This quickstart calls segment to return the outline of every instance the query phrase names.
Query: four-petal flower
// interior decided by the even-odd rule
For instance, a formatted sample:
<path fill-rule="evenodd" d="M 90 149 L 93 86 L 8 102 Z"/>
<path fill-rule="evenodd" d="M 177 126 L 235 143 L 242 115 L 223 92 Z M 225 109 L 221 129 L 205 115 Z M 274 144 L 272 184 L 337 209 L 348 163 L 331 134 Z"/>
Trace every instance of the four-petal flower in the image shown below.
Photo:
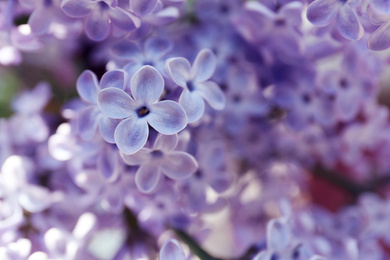
<path fill-rule="evenodd" d="M 108 88 L 100 91 L 98 95 L 98 102 L 99 106 L 104 113 L 111 118 L 118 119 L 125 119 L 116 128 L 114 135 L 115 142 L 120 150 L 126 154 L 133 154 L 143 147 L 146 143 L 149 133 L 148 124 L 161 134 L 170 135 L 175 134 L 182 130 L 187 124 L 187 119 L 183 108 L 175 102 L 170 100 L 157 101 L 163 92 L 164 86 L 164 82 L 163 78 L 159 72 L 151 66 L 147 65 L 138 70 L 131 79 L 130 86 L 133 98 L 123 90 L 116 88 Z"/>

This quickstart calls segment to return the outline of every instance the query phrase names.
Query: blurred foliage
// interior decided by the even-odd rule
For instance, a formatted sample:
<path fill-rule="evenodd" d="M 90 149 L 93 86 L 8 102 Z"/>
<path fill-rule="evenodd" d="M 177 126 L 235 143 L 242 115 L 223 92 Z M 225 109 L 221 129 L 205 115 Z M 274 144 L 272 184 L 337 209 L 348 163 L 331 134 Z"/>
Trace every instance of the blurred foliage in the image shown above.
<path fill-rule="evenodd" d="M 1 70 L 0 73 L 0 118 L 3 117 L 9 117 L 12 113 L 12 112 L 10 104 L 14 95 L 19 91 L 20 81 L 16 74 L 12 72 L 9 70 Z"/>

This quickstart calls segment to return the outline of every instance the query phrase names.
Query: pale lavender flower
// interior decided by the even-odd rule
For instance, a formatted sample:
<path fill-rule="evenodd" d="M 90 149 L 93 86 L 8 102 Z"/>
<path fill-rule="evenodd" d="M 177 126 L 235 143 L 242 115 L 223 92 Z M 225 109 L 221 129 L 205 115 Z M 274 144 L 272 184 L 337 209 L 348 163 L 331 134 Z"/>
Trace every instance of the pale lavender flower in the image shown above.
<path fill-rule="evenodd" d="M 177 145 L 178 141 L 178 135 L 160 135 L 156 140 L 153 149 L 143 148 L 136 153 L 131 155 L 122 154 L 122 157 L 127 164 L 132 165 L 140 165 L 139 169 L 137 170 L 135 178 L 137 187 L 143 192 L 149 193 L 153 191 L 159 183 L 162 173 L 168 177 L 177 180 L 181 180 L 187 178 L 196 171 L 198 165 L 194 157 L 187 153 L 179 151 L 174 151 L 174 149 Z"/>
<path fill-rule="evenodd" d="M 99 84 L 96 76 L 92 71 L 86 70 L 79 77 L 76 84 L 77 90 L 80 96 L 88 105 L 80 111 L 77 119 L 76 120 L 78 126 L 78 130 L 82 138 L 89 141 L 94 135 L 98 127 L 100 133 L 104 140 L 110 143 L 114 143 L 114 133 L 115 129 L 119 123 L 119 120 L 109 118 L 101 112 L 98 106 L 98 92 L 101 90 L 109 87 L 123 90 L 127 88 L 129 80 L 129 76 L 124 70 L 114 70 L 106 72 L 102 77 Z"/>
<path fill-rule="evenodd" d="M 98 97 L 98 104 L 102 111 L 108 116 L 115 119 L 125 119 L 116 127 L 114 135 L 115 142 L 121 151 L 126 154 L 133 154 L 143 147 L 146 143 L 149 133 L 148 125 L 152 126 L 155 130 L 163 134 L 168 135 L 176 134 L 186 126 L 187 120 L 185 113 L 180 105 L 171 100 L 157 101 L 164 89 L 164 80 L 160 73 L 152 67 L 147 65 L 138 70 L 132 78 L 130 85 L 131 91 L 133 98 L 122 90 L 115 88 L 107 88 L 99 92 Z"/>
<path fill-rule="evenodd" d="M 310 22 L 317 26 L 325 26 L 329 25 L 333 21 L 335 21 L 338 31 L 344 38 L 352 40 L 358 40 L 362 38 L 364 34 L 364 29 L 357 16 L 356 11 L 357 1 L 351 0 L 344 1 L 336 0 L 315 0 L 308 6 L 307 13 L 307 17 Z"/>
<path fill-rule="evenodd" d="M 192 66 L 190 64 L 185 58 L 171 58 L 166 61 L 164 67 L 165 71 L 169 78 L 173 80 L 178 85 L 184 89 L 179 99 L 179 103 L 185 110 L 189 123 L 195 122 L 201 118 L 204 113 L 205 107 L 204 99 L 206 100 L 211 107 L 217 110 L 222 110 L 225 106 L 225 97 L 223 92 L 215 82 L 209 80 L 212 76 L 215 70 L 216 64 L 216 60 L 214 55 L 210 49 L 204 49 L 199 52 Z"/>
<path fill-rule="evenodd" d="M 123 9 L 117 5 L 117 1 L 111 1 L 107 0 L 101 1 L 79 0 L 62 0 L 61 6 L 64 12 L 69 16 L 75 18 L 85 18 L 85 30 L 88 37 L 93 40 L 97 41 L 101 41 L 107 38 L 110 34 L 111 26 L 115 26 L 120 29 L 129 32 L 134 30 L 140 26 L 140 22 L 139 18 L 130 12 Z"/>
<path fill-rule="evenodd" d="M 168 52 L 172 50 L 173 44 L 169 41 L 165 39 L 156 37 L 146 39 L 141 48 L 134 42 L 126 40 L 115 44 L 112 46 L 111 51 L 115 57 L 120 63 L 124 61 L 126 63 L 123 67 L 124 70 L 128 72 L 131 76 L 143 66 L 148 65 L 155 67 L 162 75 L 164 72 L 163 66 L 165 61 L 163 58 Z"/>

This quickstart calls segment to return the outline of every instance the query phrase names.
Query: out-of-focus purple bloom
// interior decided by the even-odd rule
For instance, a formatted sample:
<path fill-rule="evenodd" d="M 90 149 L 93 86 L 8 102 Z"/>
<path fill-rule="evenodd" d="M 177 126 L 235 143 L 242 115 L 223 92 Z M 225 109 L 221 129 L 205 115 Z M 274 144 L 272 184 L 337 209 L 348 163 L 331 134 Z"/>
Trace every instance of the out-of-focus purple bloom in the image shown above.
<path fill-rule="evenodd" d="M 136 174 L 136 186 L 143 192 L 149 193 L 153 191 L 156 187 L 161 177 L 161 173 L 163 173 L 170 178 L 178 180 L 187 178 L 196 171 L 198 165 L 194 157 L 193 157 L 187 153 L 179 151 L 173 151 L 179 141 L 177 135 L 160 135 L 156 140 L 153 149 L 143 148 L 136 153 L 131 155 L 122 154 L 122 157 L 127 164 L 132 165 L 140 165 L 140 166 Z"/>
<path fill-rule="evenodd" d="M 315 0 L 308 6 L 307 13 L 307 17 L 309 21 L 315 25 L 320 26 L 326 26 L 330 24 L 334 19 L 336 23 L 338 31 L 344 38 L 352 40 L 358 40 L 362 38 L 364 34 L 364 29 L 362 25 L 359 20 L 355 10 L 358 3 L 352 0 L 347 1 L 331 0 Z"/>
<path fill-rule="evenodd" d="M 143 66 L 148 65 L 155 67 L 161 74 L 165 73 L 163 68 L 164 62 L 163 57 L 171 50 L 173 46 L 171 42 L 165 39 L 161 38 L 148 38 L 144 43 L 141 49 L 135 42 L 127 41 L 122 41 L 114 45 L 111 50 L 115 58 L 119 60 L 119 62 L 127 62 L 123 67 L 131 76 Z"/>
<path fill-rule="evenodd" d="M 211 50 L 205 49 L 199 52 L 192 66 L 190 64 L 185 58 L 171 58 L 166 61 L 164 66 L 166 74 L 178 85 L 184 89 L 179 99 L 179 102 L 184 109 L 186 113 L 189 123 L 195 122 L 201 118 L 204 113 L 205 107 L 204 100 L 206 100 L 211 107 L 218 110 L 222 110 L 225 106 L 226 103 L 224 94 L 216 83 L 209 80 L 212 76 L 215 70 L 216 62 L 215 57 Z"/>
<path fill-rule="evenodd" d="M 167 100 L 161 101 L 157 101 L 164 89 L 164 81 L 159 71 L 148 65 L 143 67 L 135 73 L 131 80 L 130 87 L 133 98 L 122 90 L 112 87 L 101 90 L 98 95 L 98 103 L 100 108 L 108 117 L 116 119 L 125 119 L 116 127 L 114 136 L 115 142 L 121 151 L 126 154 L 133 154 L 143 147 L 146 143 L 149 133 L 148 124 L 161 134 L 170 135 L 175 134 L 184 129 L 187 123 L 187 119 L 185 113 L 180 105 L 173 101 Z"/>
<path fill-rule="evenodd" d="M 48 138 L 49 133 L 49 129 L 41 113 L 51 98 L 50 86 L 45 81 L 37 84 L 33 90 L 22 93 L 15 98 L 12 103 L 12 107 L 15 112 L 17 112 L 11 119 L 9 125 L 13 135 L 13 141 L 18 144 L 29 142 L 42 142 Z"/>
<path fill-rule="evenodd" d="M 191 209 L 195 212 L 203 211 L 210 211 L 214 209 L 219 209 L 224 203 L 220 200 L 212 204 L 207 202 L 206 198 L 207 196 L 207 190 L 210 186 L 216 193 L 221 193 L 227 190 L 232 183 L 234 178 L 230 172 L 226 169 L 224 167 L 228 159 L 225 150 L 226 149 L 222 142 L 211 142 L 200 147 L 202 152 L 198 154 L 199 169 L 189 178 L 183 181 L 182 186 L 188 206 Z"/>
<path fill-rule="evenodd" d="M 123 9 L 117 5 L 116 1 L 103 1 L 75 0 L 62 0 L 61 6 L 64 12 L 69 16 L 75 18 L 85 18 L 85 28 L 87 36 L 91 39 L 97 41 L 101 41 L 105 39 L 109 36 L 111 26 L 115 26 L 122 30 L 129 32 L 134 30 L 140 26 L 140 22 L 139 18 L 130 12 Z"/>

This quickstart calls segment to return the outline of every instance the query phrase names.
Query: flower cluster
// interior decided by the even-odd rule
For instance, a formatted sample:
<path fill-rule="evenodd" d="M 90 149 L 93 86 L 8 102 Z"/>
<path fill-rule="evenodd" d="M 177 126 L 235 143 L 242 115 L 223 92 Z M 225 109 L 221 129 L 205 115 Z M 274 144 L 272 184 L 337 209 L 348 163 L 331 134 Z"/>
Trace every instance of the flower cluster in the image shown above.
<path fill-rule="evenodd" d="M 198 259 L 309 260 L 384 260 L 390 258 L 390 237 L 387 231 L 390 225 L 390 124 L 387 74 L 390 63 L 386 49 L 390 48 L 390 4 L 386 1 L 374 0 L 90 0 L 7 0 L 0 3 L 0 259 L 41 260 L 71 259 L 102 260 L 149 259 L 174 260 Z"/>

